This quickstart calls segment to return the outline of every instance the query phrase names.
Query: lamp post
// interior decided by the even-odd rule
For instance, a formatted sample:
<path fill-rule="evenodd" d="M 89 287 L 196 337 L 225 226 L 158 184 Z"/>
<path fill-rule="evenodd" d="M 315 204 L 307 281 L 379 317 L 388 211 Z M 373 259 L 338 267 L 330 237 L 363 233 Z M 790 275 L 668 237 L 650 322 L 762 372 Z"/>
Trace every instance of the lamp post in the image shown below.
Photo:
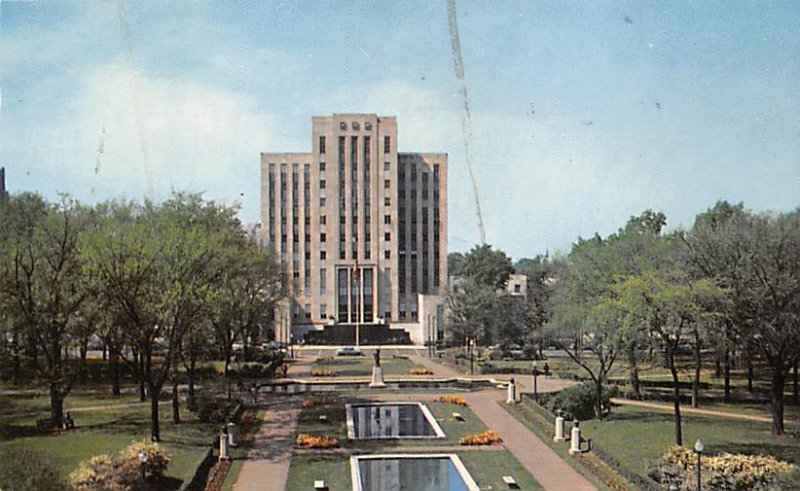
<path fill-rule="evenodd" d="M 144 451 L 140 451 L 138 457 L 140 463 L 141 473 L 141 487 L 142 491 L 145 491 L 146 467 L 147 460 L 147 456 Z"/>
<path fill-rule="evenodd" d="M 534 396 L 534 401 L 538 403 L 538 377 L 539 373 L 538 368 L 538 364 L 537 360 L 533 360 L 532 365 L 533 386 Z"/>
<path fill-rule="evenodd" d="M 702 490 L 701 489 L 701 457 L 704 450 L 704 446 L 702 441 L 698 438 L 695 443 L 694 450 L 697 455 L 697 462 L 696 483 L 696 487 L 698 491 Z"/>

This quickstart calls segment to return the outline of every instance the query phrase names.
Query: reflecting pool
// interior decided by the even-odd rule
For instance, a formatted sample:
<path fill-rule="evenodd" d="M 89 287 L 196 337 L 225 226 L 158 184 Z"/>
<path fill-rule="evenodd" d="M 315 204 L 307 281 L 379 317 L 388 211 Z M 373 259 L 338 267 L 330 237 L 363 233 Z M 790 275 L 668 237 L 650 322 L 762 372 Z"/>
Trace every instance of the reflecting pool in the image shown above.
<path fill-rule="evenodd" d="M 348 437 L 354 439 L 401 438 L 444 438 L 444 433 L 426 406 L 418 403 L 384 403 L 362 404 L 350 404 L 346 405 L 347 417 Z"/>
<path fill-rule="evenodd" d="M 351 473 L 354 491 L 374 491 L 397 490 L 422 491 L 478 491 L 479 489 L 456 454 L 421 454 L 417 455 L 397 454 L 395 455 L 371 455 L 351 457 Z"/>

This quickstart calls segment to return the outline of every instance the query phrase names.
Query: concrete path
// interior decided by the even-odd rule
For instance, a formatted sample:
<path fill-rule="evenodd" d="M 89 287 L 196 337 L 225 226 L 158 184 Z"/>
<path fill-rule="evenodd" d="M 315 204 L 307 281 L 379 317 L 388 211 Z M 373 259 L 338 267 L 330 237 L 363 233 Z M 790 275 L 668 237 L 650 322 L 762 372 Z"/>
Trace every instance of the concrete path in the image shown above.
<path fill-rule="evenodd" d="M 575 470 L 543 442 L 538 437 L 497 403 L 505 400 L 506 392 L 502 390 L 484 390 L 479 392 L 468 393 L 464 396 L 472 410 L 488 427 L 498 433 L 503 439 L 503 444 L 546 490 L 571 490 L 580 491 L 597 489 L 593 485 Z M 448 377 L 464 375 L 427 357 L 411 356 L 413 361 L 427 367 L 437 376 Z M 557 390 L 570 382 L 540 377 L 538 381 L 538 389 L 543 392 Z M 524 376 L 515 375 L 515 380 L 518 384 L 523 385 Z M 512 375 L 501 377 L 507 381 Z"/>
<path fill-rule="evenodd" d="M 681 414 L 689 414 L 709 416 L 714 416 L 759 422 L 772 423 L 772 419 L 768 417 L 746 414 L 729 412 L 698 408 L 694 408 L 681 404 Z M 628 405 L 642 407 L 672 413 L 674 409 L 673 405 L 653 402 L 613 398 L 611 402 L 622 405 Z"/>
<path fill-rule="evenodd" d="M 252 447 L 242 467 L 237 480 L 233 487 L 234 491 L 283 491 L 286 487 L 289 471 L 296 427 L 303 397 L 271 396 L 260 427 L 254 438 Z M 288 377 L 309 377 L 315 357 L 299 356 L 289 365 Z"/>

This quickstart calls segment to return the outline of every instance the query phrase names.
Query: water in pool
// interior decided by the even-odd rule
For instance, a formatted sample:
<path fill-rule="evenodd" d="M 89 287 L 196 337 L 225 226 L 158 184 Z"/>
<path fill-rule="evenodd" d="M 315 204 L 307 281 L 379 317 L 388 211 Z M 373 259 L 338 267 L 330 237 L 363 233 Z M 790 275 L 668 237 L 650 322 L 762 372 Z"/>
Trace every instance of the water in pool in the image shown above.
<path fill-rule="evenodd" d="M 405 490 L 414 491 L 469 491 L 468 487 L 450 458 L 395 458 L 363 459 L 358 461 L 358 469 L 361 481 L 361 491 L 367 491 Z"/>
<path fill-rule="evenodd" d="M 354 433 L 356 438 L 364 439 L 371 438 L 436 437 L 436 432 L 423 411 L 421 404 L 393 404 L 391 405 L 355 405 L 351 407 Z"/>

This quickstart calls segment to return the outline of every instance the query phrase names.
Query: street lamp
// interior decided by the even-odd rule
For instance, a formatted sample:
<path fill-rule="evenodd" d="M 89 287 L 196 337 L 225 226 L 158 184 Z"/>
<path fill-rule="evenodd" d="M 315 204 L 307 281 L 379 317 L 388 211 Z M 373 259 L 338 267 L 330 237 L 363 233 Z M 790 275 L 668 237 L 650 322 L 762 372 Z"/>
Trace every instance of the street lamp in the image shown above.
<path fill-rule="evenodd" d="M 702 490 L 701 489 L 701 456 L 704 450 L 704 446 L 702 441 L 698 438 L 695 443 L 694 450 L 697 455 L 697 462 L 696 483 L 696 487 L 698 491 Z"/>
<path fill-rule="evenodd" d="M 533 360 L 532 365 L 533 385 L 534 397 L 534 401 L 538 403 L 538 377 L 539 373 L 538 368 L 538 364 L 537 360 Z"/>
<path fill-rule="evenodd" d="M 145 491 L 146 466 L 147 460 L 147 456 L 144 451 L 140 451 L 138 457 L 140 463 L 141 471 L 141 487 L 142 491 Z"/>

